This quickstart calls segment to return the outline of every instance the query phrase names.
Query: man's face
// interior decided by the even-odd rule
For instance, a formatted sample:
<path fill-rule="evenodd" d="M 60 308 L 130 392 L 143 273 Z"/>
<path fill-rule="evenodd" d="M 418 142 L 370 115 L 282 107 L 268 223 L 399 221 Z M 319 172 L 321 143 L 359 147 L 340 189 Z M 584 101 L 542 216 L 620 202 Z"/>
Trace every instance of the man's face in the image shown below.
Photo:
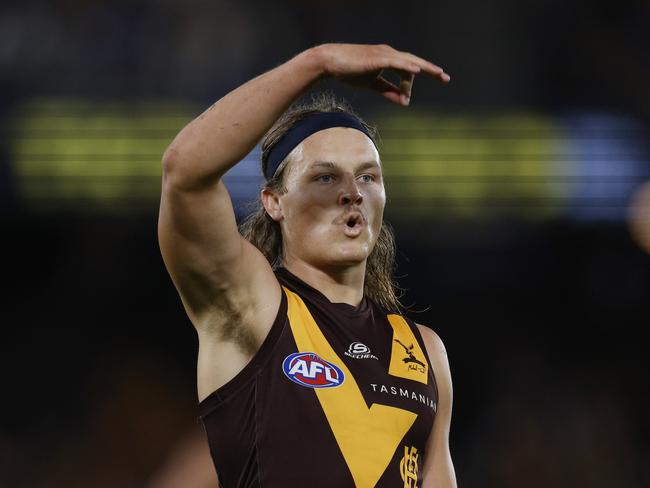
<path fill-rule="evenodd" d="M 320 131 L 306 138 L 292 153 L 284 175 L 286 193 L 277 196 L 277 214 L 271 215 L 281 223 L 286 261 L 297 259 L 318 267 L 360 264 L 368 257 L 374 246 L 380 231 L 385 203 L 385 193 L 378 153 L 372 141 L 364 134 L 356 129 L 335 127 Z"/>

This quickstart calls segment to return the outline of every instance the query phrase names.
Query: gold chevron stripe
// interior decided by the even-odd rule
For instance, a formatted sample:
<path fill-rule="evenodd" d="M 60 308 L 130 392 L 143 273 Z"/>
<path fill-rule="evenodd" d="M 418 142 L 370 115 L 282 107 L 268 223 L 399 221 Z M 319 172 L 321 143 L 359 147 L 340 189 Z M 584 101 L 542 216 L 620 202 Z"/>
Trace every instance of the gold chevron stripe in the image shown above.
<path fill-rule="evenodd" d="M 391 358 L 389 369 L 390 375 L 420 382 L 426 385 L 428 382 L 428 364 L 423 351 L 415 337 L 414 333 L 408 325 L 405 319 L 399 315 L 391 314 L 387 316 L 389 322 L 393 329 L 393 336 Z M 408 350 L 410 349 L 410 356 Z"/>
<path fill-rule="evenodd" d="M 398 408 L 374 403 L 369 409 L 352 374 L 327 341 L 301 298 L 284 287 L 288 300 L 288 317 L 292 332 L 300 352 L 313 352 L 325 360 L 334 363 L 343 371 L 345 378 L 343 384 L 335 388 L 315 389 L 315 392 L 354 480 L 357 488 L 370 488 L 375 486 L 390 462 L 402 440 L 417 418 L 415 413 Z"/>

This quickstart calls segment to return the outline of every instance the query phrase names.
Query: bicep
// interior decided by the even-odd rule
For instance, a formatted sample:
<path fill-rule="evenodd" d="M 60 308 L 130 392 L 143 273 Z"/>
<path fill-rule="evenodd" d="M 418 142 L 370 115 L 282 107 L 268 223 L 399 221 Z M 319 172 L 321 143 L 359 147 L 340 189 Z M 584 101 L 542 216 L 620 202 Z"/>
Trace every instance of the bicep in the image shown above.
<path fill-rule="evenodd" d="M 427 443 L 423 469 L 423 488 L 431 487 L 456 488 L 456 481 L 454 469 L 449 447 L 449 434 L 451 421 L 453 400 L 453 392 L 451 376 L 446 350 L 442 341 L 435 332 L 423 326 L 418 326 L 422 334 L 430 361 L 434 370 L 438 391 L 438 399 L 435 420 Z"/>

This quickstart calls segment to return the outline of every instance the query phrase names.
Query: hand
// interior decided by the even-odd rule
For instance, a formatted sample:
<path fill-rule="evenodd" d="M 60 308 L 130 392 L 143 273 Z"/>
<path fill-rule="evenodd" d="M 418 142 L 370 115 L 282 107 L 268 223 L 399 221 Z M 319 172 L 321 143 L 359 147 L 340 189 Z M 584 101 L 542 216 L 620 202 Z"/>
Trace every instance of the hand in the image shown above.
<path fill-rule="evenodd" d="M 416 74 L 422 73 L 430 75 L 447 84 L 450 80 L 449 75 L 440 67 L 426 60 L 409 53 L 398 51 L 387 45 L 326 44 L 314 48 L 318 52 L 320 61 L 325 74 L 354 85 L 366 87 L 379 92 L 386 98 L 391 101 L 405 106 L 409 104 L 413 82 Z M 382 75 L 385 69 L 395 70 L 400 76 L 399 86 L 389 81 Z"/>

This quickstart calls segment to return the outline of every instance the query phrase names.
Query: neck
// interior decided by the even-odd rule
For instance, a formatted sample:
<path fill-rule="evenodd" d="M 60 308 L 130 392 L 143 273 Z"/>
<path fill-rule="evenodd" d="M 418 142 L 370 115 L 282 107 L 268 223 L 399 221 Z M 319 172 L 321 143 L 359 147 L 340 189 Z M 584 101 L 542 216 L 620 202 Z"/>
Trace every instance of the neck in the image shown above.
<path fill-rule="evenodd" d="M 357 265 L 346 266 L 317 267 L 303 261 L 291 259 L 286 259 L 283 265 L 286 269 L 309 285 L 322 293 L 331 303 L 345 303 L 356 307 L 361 303 L 363 296 L 366 264 L 365 260 Z"/>

